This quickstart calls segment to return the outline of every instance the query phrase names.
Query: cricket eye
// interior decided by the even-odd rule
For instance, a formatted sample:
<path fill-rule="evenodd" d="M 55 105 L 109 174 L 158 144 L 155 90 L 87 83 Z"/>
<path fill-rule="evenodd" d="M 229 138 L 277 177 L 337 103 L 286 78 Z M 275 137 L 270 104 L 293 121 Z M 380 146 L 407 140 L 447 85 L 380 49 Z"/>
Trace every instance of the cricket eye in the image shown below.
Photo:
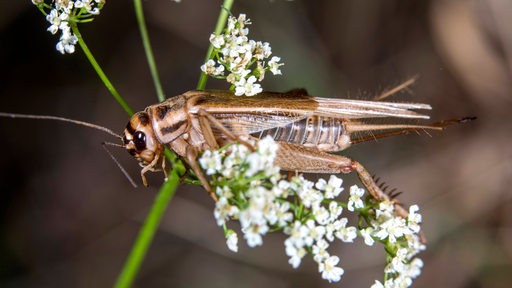
<path fill-rule="evenodd" d="M 139 151 L 144 150 L 146 147 L 146 137 L 144 133 L 140 131 L 136 131 L 138 132 L 135 132 L 133 141 L 135 146 L 138 152 Z"/>

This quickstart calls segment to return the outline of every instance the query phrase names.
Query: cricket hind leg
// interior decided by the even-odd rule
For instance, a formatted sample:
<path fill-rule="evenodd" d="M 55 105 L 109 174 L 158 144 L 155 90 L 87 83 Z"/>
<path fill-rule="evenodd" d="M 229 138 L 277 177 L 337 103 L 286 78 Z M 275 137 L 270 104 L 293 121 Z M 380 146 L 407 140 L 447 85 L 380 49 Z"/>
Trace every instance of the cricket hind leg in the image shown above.
<path fill-rule="evenodd" d="M 391 196 L 385 193 L 372 176 L 360 163 L 347 157 L 331 154 L 314 149 L 284 142 L 279 142 L 280 147 L 276 156 L 275 164 L 283 170 L 290 171 L 296 171 L 306 173 L 327 173 L 331 174 L 356 172 L 361 182 L 366 188 L 373 198 L 380 201 L 392 201 L 395 205 L 395 210 L 398 215 L 404 218 L 408 217 L 408 212 L 403 208 L 399 202 Z"/>

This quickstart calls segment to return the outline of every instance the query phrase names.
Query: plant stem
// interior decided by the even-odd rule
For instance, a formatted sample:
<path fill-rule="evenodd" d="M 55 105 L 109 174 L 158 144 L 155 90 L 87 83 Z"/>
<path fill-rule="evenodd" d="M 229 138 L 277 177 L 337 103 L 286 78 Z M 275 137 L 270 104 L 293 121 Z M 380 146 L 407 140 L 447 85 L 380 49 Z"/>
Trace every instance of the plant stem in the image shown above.
<path fill-rule="evenodd" d="M 162 186 L 145 221 L 143 226 L 138 235 L 135 243 L 123 267 L 123 269 L 117 280 L 115 287 L 120 288 L 131 287 L 149 247 L 169 202 L 173 196 L 180 181 L 180 177 L 174 168 L 170 172 L 168 180 Z"/>
<path fill-rule="evenodd" d="M 128 105 L 120 95 L 115 88 L 103 71 L 100 66 L 97 62 L 89 49 L 86 44 L 80 33 L 76 23 L 70 20 L 69 24 L 74 34 L 78 38 L 78 42 L 83 51 L 91 64 L 102 81 L 106 87 L 117 101 L 122 107 L 130 116 L 134 114 L 132 109 Z"/>
<path fill-rule="evenodd" d="M 151 47 L 146 25 L 145 23 L 142 4 L 141 0 L 134 0 L 135 11 L 140 31 L 147 60 L 153 80 L 156 89 L 158 101 L 162 103 L 165 99 L 165 95 L 159 78 L 158 72 Z"/>
<path fill-rule="evenodd" d="M 222 4 L 218 19 L 215 27 L 214 34 L 219 35 L 223 30 L 225 26 L 230 11 L 233 4 L 234 0 L 224 0 L 223 4 Z M 206 85 L 208 75 L 202 71 L 200 77 L 197 87 L 198 90 L 204 90 Z M 212 57 L 213 51 L 213 46 L 210 42 L 206 55 L 204 62 L 205 63 Z"/>

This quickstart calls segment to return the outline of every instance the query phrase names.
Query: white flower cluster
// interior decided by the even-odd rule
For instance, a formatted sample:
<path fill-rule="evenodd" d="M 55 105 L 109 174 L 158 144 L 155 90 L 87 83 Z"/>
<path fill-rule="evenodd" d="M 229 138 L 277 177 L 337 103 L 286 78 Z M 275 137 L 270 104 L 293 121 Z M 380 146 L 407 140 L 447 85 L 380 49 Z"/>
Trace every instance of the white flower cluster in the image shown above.
<path fill-rule="evenodd" d="M 232 219 L 239 220 L 244 239 L 251 248 L 263 244 L 263 236 L 272 231 L 281 231 L 289 237 L 284 241 L 286 255 L 290 257 L 288 262 L 296 269 L 305 255 L 310 254 L 317 263 L 322 277 L 330 282 L 340 280 L 345 271 L 339 266 L 340 258 L 327 252 L 331 242 L 337 239 L 346 243 L 353 242 L 359 233 L 369 247 L 376 241 L 386 244 L 386 250 L 394 253 L 385 269 L 385 273 L 389 276 L 383 287 L 406 287 L 419 275 L 422 261 L 414 256 L 425 248 L 418 235 L 421 216 L 416 205 L 411 206 L 407 220 L 395 215 L 393 202 L 381 202 L 363 198 L 365 191 L 355 185 L 350 188 L 347 203 L 334 200 L 343 192 L 343 180 L 333 175 L 328 180 L 320 179 L 315 183 L 305 179 L 302 175 L 285 180 L 273 164 L 279 147 L 270 136 L 257 142 L 254 152 L 242 144 L 232 144 L 218 150 L 204 152 L 199 161 L 201 166 L 212 179 L 212 185 L 218 198 L 213 212 L 218 225 L 224 227 L 228 248 L 236 252 L 238 248 L 238 236 L 233 230 L 225 228 L 228 220 Z M 350 211 L 361 212 L 368 226 L 350 226 L 346 217 L 342 217 L 343 207 Z M 379 287 L 380 282 L 376 281 L 373 287 Z M 374 207 L 369 213 L 368 207 Z"/>
<path fill-rule="evenodd" d="M 245 239 L 250 247 L 258 246 L 263 243 L 262 238 L 269 230 L 269 225 L 283 226 L 292 219 L 288 204 L 279 202 L 275 199 L 281 196 L 283 192 L 278 181 L 280 176 L 278 167 L 272 165 L 279 146 L 269 137 L 258 142 L 256 151 L 251 153 L 245 145 L 230 145 L 225 150 L 206 151 L 199 160 L 200 164 L 208 175 L 216 175 L 218 183 L 215 187 L 218 198 L 214 212 L 215 217 L 219 226 L 223 226 L 229 218 L 239 219 Z M 275 188 L 269 189 L 262 186 L 261 178 L 268 179 Z"/>
<path fill-rule="evenodd" d="M 230 16 L 224 33 L 219 35 L 211 34 L 210 41 L 214 50 L 214 59 L 209 59 L 205 64 L 201 66 L 201 70 L 208 75 L 221 79 L 226 79 L 235 88 L 235 95 L 239 96 L 243 95 L 250 96 L 256 95 L 262 91 L 261 85 L 257 81 L 263 81 L 266 71 L 269 71 L 275 75 L 282 74 L 279 67 L 283 65 L 280 61 L 280 57 L 273 56 L 268 62 L 264 61 L 272 55 L 271 47 L 268 42 L 250 40 L 247 36 L 250 30 L 246 27 L 251 24 L 250 20 L 246 18 L 246 14 L 240 14 L 238 18 Z M 224 71 L 228 72 L 227 77 Z"/>
<path fill-rule="evenodd" d="M 417 205 L 410 205 L 408 219 L 404 219 L 393 214 L 394 206 L 392 202 L 381 202 L 376 210 L 376 217 L 370 221 L 371 226 L 366 229 L 364 235 L 366 244 L 372 245 L 366 241 L 372 236 L 386 242 L 389 251 L 393 252 L 391 259 L 385 268 L 385 273 L 389 276 L 384 284 L 376 281 L 372 288 L 384 287 L 388 288 L 397 287 L 408 287 L 412 285 L 413 279 L 417 278 L 420 274 L 423 263 L 421 259 L 414 257 L 420 252 L 426 249 L 419 236 L 420 229 L 420 225 L 422 218 L 421 214 L 418 214 L 419 208 Z"/>
<path fill-rule="evenodd" d="M 289 190 L 295 194 L 303 207 L 301 208 L 305 213 L 303 219 L 298 219 L 294 221 L 293 225 L 284 229 L 284 233 L 291 236 L 285 240 L 286 253 L 290 258 L 289 262 L 295 269 L 299 266 L 303 257 L 307 251 L 311 251 L 313 258 L 318 264 L 319 270 L 323 278 L 329 281 L 339 281 L 344 272 L 342 268 L 336 266 L 340 259 L 336 256 L 331 256 L 327 251 L 329 246 L 336 238 L 344 242 L 352 242 L 357 236 L 357 231 L 356 227 L 348 226 L 348 219 L 341 216 L 343 209 L 339 203 L 330 199 L 336 198 L 343 191 L 341 178 L 331 175 L 328 182 L 323 179 L 318 180 L 316 184 L 303 178 L 302 176 L 292 178 Z"/>
<path fill-rule="evenodd" d="M 59 41 L 56 46 L 56 48 L 61 54 L 70 53 L 68 54 L 74 53 L 76 44 L 78 40 L 77 36 L 73 34 L 70 26 L 70 22 L 80 22 L 91 21 L 92 17 L 99 14 L 106 0 L 78 0 L 74 1 L 68 0 L 57 0 L 51 1 L 51 4 L 44 3 L 44 0 L 32 0 L 33 4 L 38 6 L 42 12 L 46 14 L 46 20 L 51 24 L 47 30 L 52 34 L 55 34 L 61 30 L 61 35 Z M 44 12 L 45 10 L 49 10 L 49 13 Z"/>

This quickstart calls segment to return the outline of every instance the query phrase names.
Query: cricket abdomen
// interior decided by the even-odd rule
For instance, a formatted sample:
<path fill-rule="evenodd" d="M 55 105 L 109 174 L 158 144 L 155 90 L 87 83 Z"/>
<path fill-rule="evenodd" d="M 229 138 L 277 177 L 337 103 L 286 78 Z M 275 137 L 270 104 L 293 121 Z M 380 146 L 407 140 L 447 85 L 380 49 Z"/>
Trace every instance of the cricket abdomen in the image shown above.
<path fill-rule="evenodd" d="M 331 152 L 343 150 L 350 145 L 350 138 L 344 127 L 342 119 L 338 118 L 319 116 L 311 116 L 304 119 L 291 123 L 287 125 L 261 131 L 262 132 L 254 133 L 251 135 L 260 139 L 269 135 L 276 141 L 285 142 L 302 145 L 306 147 L 315 147 L 322 151 L 326 151 Z"/>

